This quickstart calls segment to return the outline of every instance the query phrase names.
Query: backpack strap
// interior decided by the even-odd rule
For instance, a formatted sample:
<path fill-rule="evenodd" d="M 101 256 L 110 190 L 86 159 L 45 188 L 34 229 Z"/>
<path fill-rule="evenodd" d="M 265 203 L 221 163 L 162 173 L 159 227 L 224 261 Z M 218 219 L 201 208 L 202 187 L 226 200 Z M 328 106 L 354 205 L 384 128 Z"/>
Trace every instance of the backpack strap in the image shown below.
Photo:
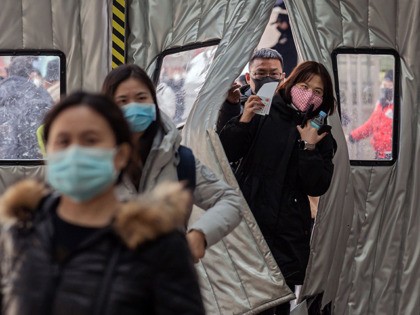
<path fill-rule="evenodd" d="M 186 187 L 194 191 L 196 186 L 196 170 L 195 159 L 192 150 L 182 145 L 180 145 L 178 149 L 178 153 L 180 157 L 180 161 L 177 167 L 177 173 L 179 181 L 186 181 Z"/>

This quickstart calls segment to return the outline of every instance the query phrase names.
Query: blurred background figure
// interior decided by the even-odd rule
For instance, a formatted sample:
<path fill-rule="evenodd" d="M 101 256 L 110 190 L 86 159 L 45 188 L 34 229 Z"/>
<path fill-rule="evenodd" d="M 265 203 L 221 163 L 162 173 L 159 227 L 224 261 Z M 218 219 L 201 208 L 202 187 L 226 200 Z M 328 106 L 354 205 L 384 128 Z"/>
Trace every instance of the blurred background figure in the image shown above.
<path fill-rule="evenodd" d="M 283 57 L 286 62 L 285 62 L 283 70 L 286 74 L 286 78 L 288 76 L 297 64 L 297 53 L 290 25 L 288 13 L 285 6 L 284 1 L 276 8 L 278 11 L 277 20 L 271 24 L 275 24 L 280 36 L 277 43 L 271 48 L 277 50 Z"/>
<path fill-rule="evenodd" d="M 44 79 L 41 73 L 38 69 L 34 67 L 33 70 L 29 76 L 29 79 L 38 87 L 43 87 L 44 81 Z"/>
<path fill-rule="evenodd" d="M 53 100 L 55 103 L 59 101 L 60 97 L 60 61 L 57 57 L 56 59 L 50 60 L 47 65 L 46 76 L 45 74 L 44 83 L 44 87 L 48 92 L 51 96 Z"/>
<path fill-rule="evenodd" d="M 216 47 L 208 47 L 195 50 L 190 62 L 187 67 L 187 72 L 186 76 L 184 90 L 185 88 L 185 107 L 184 112 L 182 117 L 182 121 L 186 121 L 188 117 L 200 90 L 201 90 L 207 76 L 207 74 L 212 62 L 216 51 Z"/>
<path fill-rule="evenodd" d="M 215 54 L 217 46 L 212 46 L 204 47 L 165 56 L 162 63 L 162 70 L 159 78 L 159 82 L 157 88 L 157 93 L 160 109 L 168 115 L 177 127 L 182 126 L 187 119 L 201 89 L 205 81 L 209 69 Z"/>
<path fill-rule="evenodd" d="M 162 101 L 162 110 L 172 119 L 175 124 L 181 122 L 185 107 L 185 94 L 186 94 L 184 86 L 185 81 L 186 71 L 183 65 L 183 57 L 176 55 L 166 57 L 165 62 L 165 67 L 164 67 L 158 88 L 159 94 L 159 100 Z"/>
<path fill-rule="evenodd" d="M 0 128 L 2 135 L 0 142 L 0 159 L 38 159 L 42 157 L 38 147 L 36 136 L 36 131 L 41 123 L 42 118 L 52 104 L 52 98 L 45 89 L 34 84 L 34 75 L 37 76 L 37 72 L 33 65 L 34 57 L 26 56 L 12 57 L 11 62 L 7 70 L 7 78 L 0 82 Z"/>
<path fill-rule="evenodd" d="M 173 120 L 174 120 L 175 116 L 177 100 L 177 98 L 176 94 L 172 88 L 165 82 L 160 82 L 157 87 L 156 90 L 157 94 L 159 97 L 159 104 L 162 111 L 169 117 Z"/>
<path fill-rule="evenodd" d="M 388 70 L 385 75 L 382 81 L 380 91 L 380 96 L 372 113 L 366 122 L 357 128 L 350 132 L 348 139 L 350 143 L 354 143 L 366 138 L 371 137 L 370 141 L 375 153 L 375 159 L 380 160 L 388 160 L 392 159 L 392 141 L 393 125 L 394 103 L 394 87 L 393 70 Z"/>
<path fill-rule="evenodd" d="M 4 80 L 7 76 L 7 73 L 5 57 L 4 56 L 0 56 L 0 82 L 3 78 Z"/>

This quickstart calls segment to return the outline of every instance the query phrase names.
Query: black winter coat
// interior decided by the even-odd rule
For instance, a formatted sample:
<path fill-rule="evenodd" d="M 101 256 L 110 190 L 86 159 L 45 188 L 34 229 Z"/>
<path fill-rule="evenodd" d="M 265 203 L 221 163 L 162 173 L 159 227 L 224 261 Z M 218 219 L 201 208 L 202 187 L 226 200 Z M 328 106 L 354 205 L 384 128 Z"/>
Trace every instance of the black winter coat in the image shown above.
<path fill-rule="evenodd" d="M 204 314 L 202 302 L 193 264 L 184 235 L 179 232 L 164 232 L 165 228 L 160 229 L 159 225 L 145 219 L 136 231 L 154 239 L 143 243 L 132 250 L 125 245 L 133 235 L 127 236 L 126 231 L 134 231 L 132 226 L 119 226 L 120 231 L 114 226 L 98 230 L 86 240 L 67 258 L 63 261 L 53 253 L 54 226 L 52 217 L 58 203 L 58 197 L 53 200 L 47 199 L 49 205 L 38 208 L 29 222 L 20 220 L 8 227 L 2 226 L 0 243 L 1 273 L 1 296 L 2 302 L 1 315 L 44 315 L 53 314 L 68 315 L 72 314 L 85 315 L 98 314 L 98 302 L 103 306 L 101 314 L 111 315 L 170 314 Z M 137 224 L 139 212 L 132 218 L 128 218 L 127 222 Z M 110 280 L 106 285 L 104 272 L 110 272 Z M 166 221 L 155 216 L 149 220 Z M 109 267 L 113 258 L 115 262 L 114 267 Z M 16 196 L 22 198 L 22 193 Z M 2 209 L 4 215 L 4 203 Z M 103 295 L 102 304 L 100 299 Z"/>
<path fill-rule="evenodd" d="M 220 133 L 223 128 L 230 119 L 241 114 L 243 107 L 245 103 L 252 94 L 251 89 L 249 85 L 245 85 L 240 88 L 240 100 L 238 104 L 233 104 L 226 100 L 222 105 L 220 109 L 218 118 L 216 126 L 216 133 Z"/>
<path fill-rule="evenodd" d="M 311 228 L 311 215 L 309 201 L 307 196 L 320 196 L 326 192 L 331 182 L 334 167 L 332 161 L 335 146 L 335 141 L 330 134 L 318 143 L 315 150 L 311 151 L 299 149 L 300 136 L 296 126 L 302 123 L 303 114 L 286 104 L 280 96 L 275 95 L 269 115 L 265 116 L 256 115 L 250 123 L 240 123 L 238 117 L 231 119 L 221 131 L 220 138 L 229 161 L 233 162 L 243 159 L 236 173 L 237 179 L 243 193 L 266 240 L 286 280 L 291 284 L 302 284 L 309 256 L 309 248 Z"/>

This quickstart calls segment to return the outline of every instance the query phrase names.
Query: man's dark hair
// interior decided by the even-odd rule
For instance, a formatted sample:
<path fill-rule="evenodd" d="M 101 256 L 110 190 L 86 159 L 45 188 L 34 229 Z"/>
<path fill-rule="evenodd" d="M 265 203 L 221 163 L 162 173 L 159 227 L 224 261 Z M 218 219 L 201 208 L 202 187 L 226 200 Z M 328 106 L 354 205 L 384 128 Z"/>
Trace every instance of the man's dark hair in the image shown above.
<path fill-rule="evenodd" d="M 249 62 L 249 66 L 251 66 L 254 60 L 259 59 L 275 59 L 280 61 L 282 67 L 284 67 L 283 60 L 283 58 L 280 53 L 273 49 L 267 48 L 261 48 L 263 49 L 256 50 L 251 57 L 250 61 Z"/>

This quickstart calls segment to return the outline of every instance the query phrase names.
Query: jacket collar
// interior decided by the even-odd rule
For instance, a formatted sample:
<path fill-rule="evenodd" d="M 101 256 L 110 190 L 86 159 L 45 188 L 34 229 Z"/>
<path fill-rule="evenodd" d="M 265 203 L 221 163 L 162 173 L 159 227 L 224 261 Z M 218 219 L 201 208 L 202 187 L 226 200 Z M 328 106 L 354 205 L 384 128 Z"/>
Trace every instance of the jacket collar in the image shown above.
<path fill-rule="evenodd" d="M 158 131 L 153 142 L 152 147 L 143 168 L 143 172 L 139 188 L 140 191 L 145 191 L 146 186 L 150 186 L 149 183 L 155 183 L 161 171 L 166 165 L 170 164 L 177 151 L 181 141 L 181 136 L 178 130 L 169 117 L 160 110 L 161 123 L 162 127 Z"/>

